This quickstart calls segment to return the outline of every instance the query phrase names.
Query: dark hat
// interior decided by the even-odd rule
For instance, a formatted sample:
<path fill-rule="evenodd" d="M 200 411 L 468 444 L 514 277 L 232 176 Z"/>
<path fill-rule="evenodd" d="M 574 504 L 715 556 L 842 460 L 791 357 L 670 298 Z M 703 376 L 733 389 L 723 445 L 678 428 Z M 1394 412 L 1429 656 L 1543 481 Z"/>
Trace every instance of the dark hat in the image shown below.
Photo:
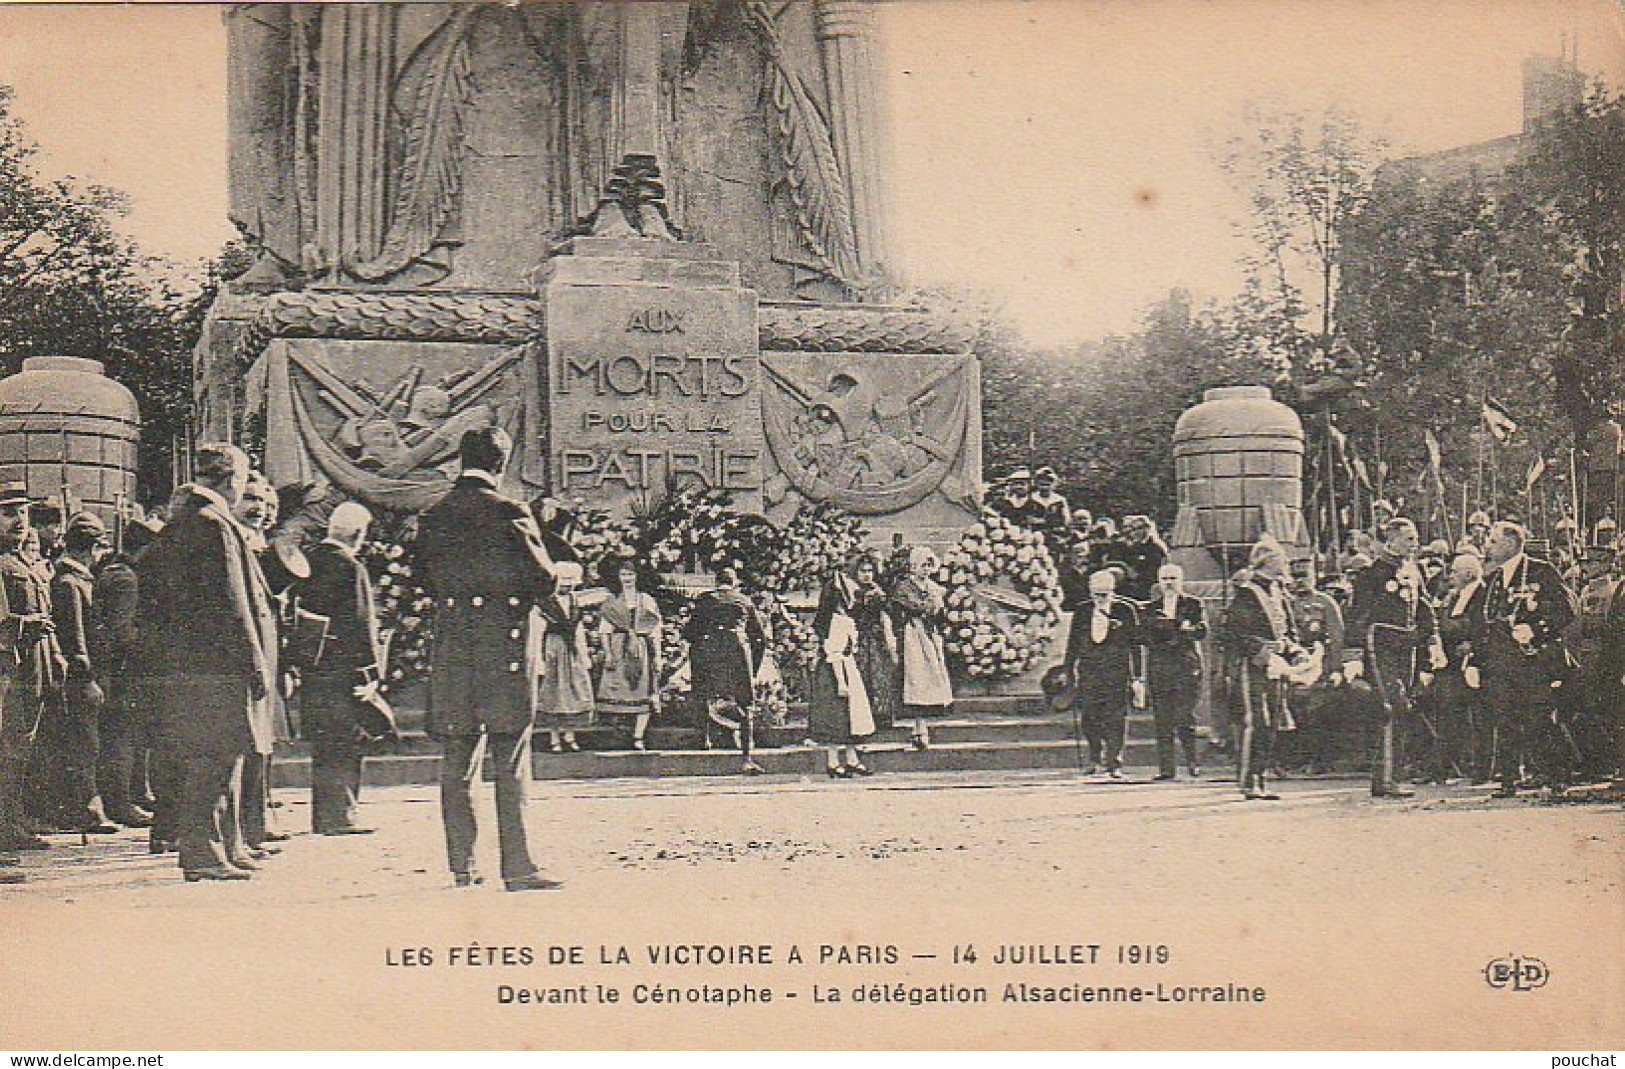
<path fill-rule="evenodd" d="M 1044 673 L 1040 681 L 1040 686 L 1050 709 L 1057 712 L 1066 711 L 1076 704 L 1079 694 L 1074 674 L 1066 664 L 1058 664 L 1053 666 Z"/>
<path fill-rule="evenodd" d="M 1049 466 L 1042 466 L 1034 473 L 1034 479 L 1059 479 L 1055 470 Z"/>
<path fill-rule="evenodd" d="M 63 516 L 63 508 L 59 498 L 52 497 L 34 501 L 30 504 L 29 511 L 31 520 L 36 523 L 61 523 Z"/>
<path fill-rule="evenodd" d="M 107 534 L 105 524 L 94 512 L 82 511 L 75 514 L 69 519 L 63 536 L 69 540 L 80 541 L 86 544 L 93 544 L 106 538 Z"/>
<path fill-rule="evenodd" d="M 0 506 L 27 505 L 30 500 L 26 485 L 18 480 L 0 484 Z"/>

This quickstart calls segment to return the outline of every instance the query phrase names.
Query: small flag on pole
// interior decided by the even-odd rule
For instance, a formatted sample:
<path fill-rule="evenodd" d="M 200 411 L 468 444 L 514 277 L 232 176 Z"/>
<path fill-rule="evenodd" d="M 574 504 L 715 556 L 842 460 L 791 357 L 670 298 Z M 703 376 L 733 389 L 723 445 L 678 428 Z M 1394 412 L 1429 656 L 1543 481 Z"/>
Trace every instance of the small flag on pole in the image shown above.
<path fill-rule="evenodd" d="M 1356 475 L 1362 485 L 1368 489 L 1371 489 L 1371 482 L 1367 468 L 1362 458 L 1357 456 L 1353 458 L 1353 464 Z"/>
<path fill-rule="evenodd" d="M 1438 475 L 1442 470 L 1442 460 L 1440 443 L 1431 428 L 1424 431 L 1424 440 L 1429 458 L 1429 464 L 1433 474 Z"/>
<path fill-rule="evenodd" d="M 1486 427 L 1498 442 L 1504 442 L 1517 432 L 1519 426 L 1499 403 L 1492 398 L 1486 397 L 1483 403 L 1482 414 L 1483 421 Z"/>
<path fill-rule="evenodd" d="M 1526 492 L 1530 491 L 1547 469 L 1544 458 L 1537 455 L 1526 474 Z"/>

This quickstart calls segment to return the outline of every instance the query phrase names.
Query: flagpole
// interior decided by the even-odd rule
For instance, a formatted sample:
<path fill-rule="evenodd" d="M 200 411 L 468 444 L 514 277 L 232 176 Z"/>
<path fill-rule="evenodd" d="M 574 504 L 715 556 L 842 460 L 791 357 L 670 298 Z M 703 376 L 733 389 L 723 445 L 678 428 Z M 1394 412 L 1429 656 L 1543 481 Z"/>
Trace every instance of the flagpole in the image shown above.
<path fill-rule="evenodd" d="M 1340 529 L 1335 482 L 1336 466 L 1333 454 L 1332 427 L 1332 416 L 1329 403 L 1323 409 L 1326 430 L 1325 441 L 1325 476 L 1323 480 L 1327 496 L 1331 537 L 1331 553 L 1337 561 L 1341 544 Z"/>
<path fill-rule="evenodd" d="M 1374 492 L 1375 499 L 1385 499 L 1384 491 L 1386 471 L 1382 454 L 1382 439 L 1380 421 L 1374 424 L 1374 446 L 1376 465 L 1376 478 Z M 1375 511 L 1373 502 L 1372 522 L 1375 523 Z"/>
<path fill-rule="evenodd" d="M 1499 514 L 1500 510 L 1500 505 L 1498 481 L 1498 460 L 1495 448 L 1495 438 L 1492 432 L 1488 445 L 1489 455 L 1490 494 L 1492 510 Z"/>
<path fill-rule="evenodd" d="M 1570 490 L 1577 543 L 1577 548 L 1583 548 L 1589 539 L 1584 538 L 1582 533 L 1586 530 L 1585 521 L 1581 511 L 1582 500 L 1579 494 L 1579 485 L 1577 473 L 1577 451 L 1572 445 L 1569 450 L 1570 470 Z"/>

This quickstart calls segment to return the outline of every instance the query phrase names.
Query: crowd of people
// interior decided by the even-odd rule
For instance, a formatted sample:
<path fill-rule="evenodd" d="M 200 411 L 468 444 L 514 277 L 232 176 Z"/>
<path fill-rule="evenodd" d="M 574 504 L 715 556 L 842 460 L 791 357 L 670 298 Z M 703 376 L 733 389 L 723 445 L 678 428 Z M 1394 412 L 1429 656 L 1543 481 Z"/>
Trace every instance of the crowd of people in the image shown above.
<path fill-rule="evenodd" d="M 1421 543 L 1415 523 L 1388 511 L 1375 538 L 1352 536 L 1346 570 L 1322 591 L 1313 566 L 1267 536 L 1258 542 L 1215 623 L 1145 515 L 1113 520 L 1068 507 L 1051 470 L 1018 471 L 999 488 L 991 507 L 1044 535 L 1058 559 L 1063 608 L 1073 613 L 1061 661 L 1042 681 L 1053 708 L 1070 711 L 1086 770 L 1120 779 L 1129 710 L 1149 710 L 1155 729 L 1159 781 L 1199 773 L 1196 711 L 1206 692 L 1226 714 L 1245 797 L 1273 800 L 1268 780 L 1283 769 L 1328 767 L 1348 738 L 1368 740 L 1372 795 L 1403 798 L 1405 779 L 1498 781 L 1501 793 L 1621 772 L 1625 686 L 1625 550 L 1593 545 L 1568 577 L 1533 553 L 1519 523 L 1474 515 L 1460 544 Z M 124 516 L 112 532 L 97 515 L 31 500 L 21 483 L 0 488 L 0 882 L 22 882 L 14 853 L 51 847 L 45 835 L 147 828 L 152 853 L 174 853 L 187 882 L 249 880 L 286 839 L 269 786 L 273 745 L 300 735 L 312 749 L 311 826 L 318 835 L 369 834 L 358 818 L 364 757 L 396 730 L 381 688 L 386 659 L 371 579 L 361 557 L 374 517 L 355 501 L 334 507 L 315 546 L 274 539 L 278 495 L 238 447 L 211 443 L 195 451 L 192 481 L 178 488 L 159 522 Z M 666 622 L 639 560 L 613 556 L 590 578 L 569 541 L 568 515 L 543 504 L 539 513 L 497 492 L 513 446 L 502 430 L 470 430 L 460 444 L 461 473 L 448 494 L 419 517 L 414 566 L 435 611 L 425 726 L 441 745 L 440 788 L 448 864 L 456 886 L 476 886 L 474 786 L 488 752 L 493 759 L 502 884 L 512 892 L 559 887 L 532 860 L 523 820 L 533 732 L 557 753 L 579 750 L 576 729 L 619 719 L 640 751 L 677 666 L 711 745 L 738 748 L 746 775 L 763 771 L 752 758 L 760 686 L 770 669 L 767 622 L 727 567 L 695 601 L 682 630 L 688 663 L 667 666 Z M 945 653 L 946 600 L 930 550 L 897 544 L 887 556 L 861 551 L 823 581 L 812 623 L 818 646 L 808 699 L 807 740 L 824 749 L 830 778 L 868 776 L 863 746 L 905 723 L 914 749 L 930 747 L 927 719 L 955 701 Z"/>
<path fill-rule="evenodd" d="M 1148 517 L 1096 518 L 1059 495 L 1053 469 L 1017 469 L 1001 483 L 992 506 L 1012 520 L 1042 532 L 1059 561 L 1064 607 L 1074 613 L 1062 661 L 1043 680 L 1054 708 L 1072 710 L 1085 770 L 1120 778 L 1128 711 L 1149 710 L 1155 726 L 1159 780 L 1177 776 L 1177 749 L 1183 749 L 1189 774 L 1197 774 L 1195 717 L 1208 657 L 1218 657 L 1208 694 L 1222 729 L 1217 741 L 1234 749 L 1241 791 L 1250 799 L 1274 800 L 1268 778 L 1284 771 L 1323 772 L 1349 760 L 1369 766 L 1374 797 L 1408 797 L 1406 782 L 1496 782 L 1502 795 L 1528 787 L 1562 788 L 1580 779 L 1625 775 L 1625 551 L 1610 516 L 1602 517 L 1583 546 L 1572 523 L 1552 547 L 1556 563 L 1542 559 L 1522 523 L 1474 512 L 1456 545 L 1441 539 L 1423 544 L 1416 525 L 1385 500 L 1375 503 L 1373 533 L 1353 531 L 1332 579 L 1322 588 L 1313 558 L 1298 559 L 1267 535 L 1254 546 L 1247 566 L 1231 577 L 1229 598 L 1212 630 L 1203 602 L 1186 594 L 1184 578 Z"/>

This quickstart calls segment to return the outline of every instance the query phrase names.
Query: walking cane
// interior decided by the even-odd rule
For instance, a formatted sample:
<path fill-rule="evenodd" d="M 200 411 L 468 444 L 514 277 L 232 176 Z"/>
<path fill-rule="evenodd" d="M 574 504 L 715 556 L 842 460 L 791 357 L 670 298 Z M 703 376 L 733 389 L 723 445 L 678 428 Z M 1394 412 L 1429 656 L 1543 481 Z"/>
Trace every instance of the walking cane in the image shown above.
<path fill-rule="evenodd" d="M 1243 663 L 1238 666 L 1240 679 L 1239 680 L 1244 713 L 1238 765 L 1238 781 L 1244 793 L 1251 791 L 1251 766 L 1252 748 L 1255 730 L 1254 715 L 1248 666 Z"/>
<path fill-rule="evenodd" d="M 1067 685 L 1073 692 L 1073 700 L 1071 706 L 1074 732 L 1075 756 L 1076 767 L 1079 775 L 1083 776 L 1083 746 L 1081 722 L 1082 718 L 1082 711 L 1075 684 L 1076 667 L 1068 668 Z"/>

